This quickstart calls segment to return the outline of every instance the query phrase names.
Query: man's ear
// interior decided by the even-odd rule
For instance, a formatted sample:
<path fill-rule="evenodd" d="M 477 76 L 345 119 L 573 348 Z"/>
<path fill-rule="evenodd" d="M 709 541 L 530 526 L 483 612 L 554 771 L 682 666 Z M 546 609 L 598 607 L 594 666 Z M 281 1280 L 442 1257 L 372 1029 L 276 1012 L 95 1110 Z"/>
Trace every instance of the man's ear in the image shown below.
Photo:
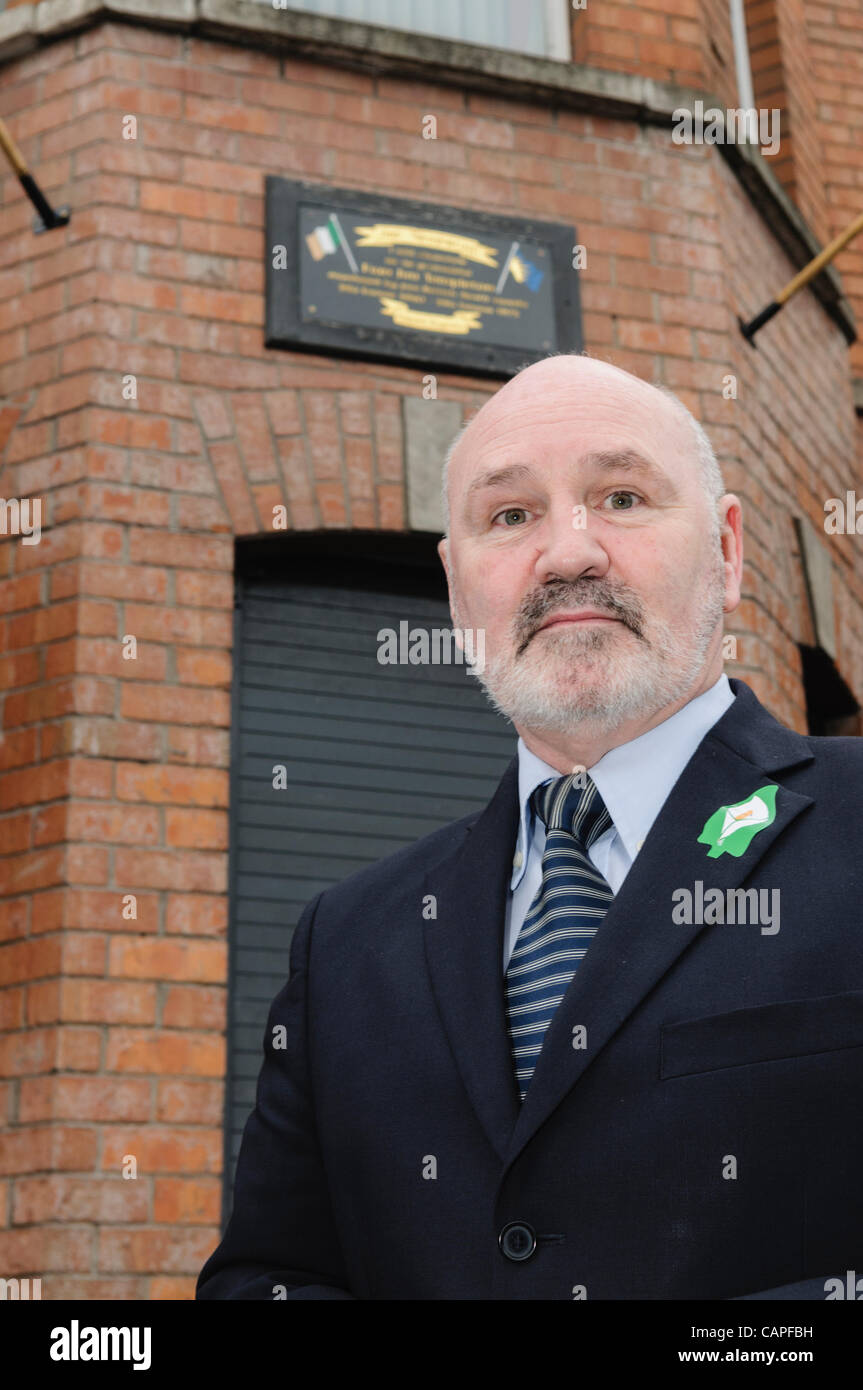
<path fill-rule="evenodd" d="M 721 524 L 721 542 L 725 565 L 725 590 L 724 613 L 732 613 L 740 604 L 743 560 L 742 508 L 738 497 L 733 494 L 727 494 L 720 500 Z"/>
<path fill-rule="evenodd" d="M 448 555 L 448 542 L 445 536 L 437 543 L 437 550 L 446 574 L 448 584 L 449 582 Z"/>
<path fill-rule="evenodd" d="M 449 563 L 448 541 L 445 536 L 438 542 L 437 549 L 440 558 L 445 571 L 448 591 L 448 600 L 451 620 L 454 628 L 458 627 L 456 620 L 453 602 L 453 587 L 451 581 Z"/>

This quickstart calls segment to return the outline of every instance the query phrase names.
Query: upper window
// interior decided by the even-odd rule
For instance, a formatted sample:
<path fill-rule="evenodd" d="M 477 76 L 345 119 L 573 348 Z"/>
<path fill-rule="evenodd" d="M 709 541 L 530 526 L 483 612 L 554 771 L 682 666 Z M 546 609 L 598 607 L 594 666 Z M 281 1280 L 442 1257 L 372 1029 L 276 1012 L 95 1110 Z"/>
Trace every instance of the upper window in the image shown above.
<path fill-rule="evenodd" d="M 455 0 L 390 0 L 289 0 L 287 8 L 325 16 L 385 26 L 391 28 L 565 61 L 571 58 L 569 38 L 569 9 L 565 0 Z"/>

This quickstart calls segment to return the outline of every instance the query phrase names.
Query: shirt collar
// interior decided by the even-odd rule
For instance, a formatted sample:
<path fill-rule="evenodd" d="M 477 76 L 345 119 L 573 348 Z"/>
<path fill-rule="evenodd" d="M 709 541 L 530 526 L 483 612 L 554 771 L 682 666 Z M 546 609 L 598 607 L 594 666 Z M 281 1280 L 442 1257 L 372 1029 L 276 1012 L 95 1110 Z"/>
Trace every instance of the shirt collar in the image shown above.
<path fill-rule="evenodd" d="M 602 797 L 630 859 L 634 859 L 670 791 L 709 729 L 717 722 L 735 698 L 724 672 L 714 685 L 665 720 L 638 737 L 612 748 L 588 771 Z M 529 799 L 537 786 L 564 775 L 529 750 L 520 736 L 518 740 L 518 773 L 520 816 L 510 887 L 514 892 L 525 872 L 528 848 L 533 831 L 533 813 Z"/>

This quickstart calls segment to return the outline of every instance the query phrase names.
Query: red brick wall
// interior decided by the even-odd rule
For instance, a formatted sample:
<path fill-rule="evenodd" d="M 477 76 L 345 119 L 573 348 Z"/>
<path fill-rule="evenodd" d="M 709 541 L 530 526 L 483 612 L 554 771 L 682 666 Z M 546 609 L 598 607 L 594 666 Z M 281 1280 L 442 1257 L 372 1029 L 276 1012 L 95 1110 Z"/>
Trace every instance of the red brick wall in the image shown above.
<path fill-rule="evenodd" d="M 810 69 L 816 96 L 816 124 L 821 174 L 826 196 L 826 237 L 836 236 L 863 211 L 863 0 L 823 0 L 804 6 Z M 860 325 L 863 325 L 863 234 L 838 256 L 835 263 Z M 852 374 L 863 381 L 863 341 L 858 340 L 851 349 Z M 863 476 L 863 443 L 861 439 L 859 478 Z"/>
<path fill-rule="evenodd" d="M 593 3 L 589 0 L 584 10 L 574 11 L 571 30 L 573 59 L 578 63 L 697 87 L 704 86 L 706 50 L 701 0 L 643 0 L 637 4 L 624 0 Z"/>
<path fill-rule="evenodd" d="M 756 106 L 781 110 L 781 148 L 768 163 L 823 244 L 850 223 L 863 206 L 863 80 L 863 0 L 745 0 Z M 606 69 L 677 82 L 706 90 L 730 106 L 739 106 L 728 0 L 646 0 L 638 5 L 621 0 L 617 3 L 595 4 L 573 14 L 572 41 L 574 61 Z M 863 236 L 835 261 L 858 320 L 863 321 Z M 863 340 L 850 349 L 853 374 L 863 380 Z M 859 457 L 863 468 L 863 440 Z"/>
<path fill-rule="evenodd" d="M 806 516 L 832 558 L 838 668 L 859 700 L 863 691 L 863 564 L 858 536 L 824 534 L 824 501 L 829 497 L 842 496 L 860 475 L 856 460 L 857 439 L 846 343 L 837 333 L 825 338 L 823 313 L 813 295 L 804 292 L 759 335 L 757 356 L 741 336 L 733 331 L 728 339 L 730 369 L 737 378 L 739 398 L 730 433 L 721 419 L 730 403 L 706 392 L 702 417 L 723 460 L 726 485 L 743 499 L 747 569 L 751 577 L 741 607 L 733 616 L 731 629 L 748 633 L 741 645 L 744 663 L 758 668 L 765 662 L 790 700 L 797 700 L 799 666 L 795 642 L 814 643 L 791 515 Z M 727 254 L 722 259 L 726 291 L 738 303 L 755 305 L 765 282 L 780 284 L 789 279 L 787 259 L 775 245 L 765 241 L 757 215 L 722 160 L 714 168 L 721 174 L 722 246 L 732 248 L 758 246 L 757 255 Z M 778 711 L 777 702 L 769 695 L 771 707 Z"/>
<path fill-rule="evenodd" d="M 728 107 L 736 107 L 740 105 L 737 83 L 734 49 L 728 0 L 700 0 L 700 21 L 698 26 L 704 53 L 704 86 Z"/>
<path fill-rule="evenodd" d="M 835 326 L 806 294 L 751 349 L 740 339 L 734 314 L 760 308 L 765 283 L 782 283 L 793 272 L 715 149 L 671 147 L 668 131 L 288 60 L 207 41 L 108 24 L 24 57 L 3 71 L 0 109 L 53 201 L 75 207 L 67 230 L 33 238 L 30 208 L 8 173 L 0 185 L 0 402 L 0 495 L 44 498 L 42 543 L 0 542 L 0 685 L 0 1028 L 0 1272 L 43 1277 L 43 1298 L 186 1298 L 218 1234 L 225 1052 L 227 820 L 233 536 L 269 532 L 272 503 L 284 501 L 292 528 L 405 525 L 400 397 L 419 393 L 421 371 L 266 350 L 263 345 L 263 177 L 276 173 L 574 222 L 590 256 L 582 285 L 587 349 L 646 377 L 664 380 L 707 422 L 747 513 L 745 602 L 729 626 L 740 638 L 738 672 L 789 725 L 805 728 L 796 639 L 807 636 L 789 515 L 801 509 L 820 527 L 824 498 L 852 484 L 853 442 L 846 346 Z M 863 573 L 851 536 L 833 541 L 845 585 L 837 600 L 841 669 L 861 692 Z M 439 394 L 473 407 L 490 385 L 440 373 Z M 421 117 L 437 113 L 439 140 L 420 139 Z M 121 139 L 121 116 L 138 114 L 138 141 Z M 124 374 L 138 375 L 138 402 L 122 400 Z M 738 375 L 738 401 L 722 400 L 725 373 Z M 122 660 L 121 638 L 138 637 L 137 661 Z M 123 895 L 137 895 L 137 921 L 123 919 Z M 121 1179 L 126 1154 L 137 1157 L 138 1179 Z"/>
<path fill-rule="evenodd" d="M 806 22 L 807 5 L 801 0 L 758 0 L 747 7 L 748 33 L 756 106 L 767 109 L 778 108 L 781 113 L 781 144 L 779 152 L 770 158 L 770 166 L 821 241 L 829 240 L 822 166 L 821 135 L 817 121 L 818 92 L 814 76 Z"/>
<path fill-rule="evenodd" d="M 600 4 L 588 3 L 583 11 L 574 11 L 571 29 L 573 57 L 576 62 L 706 90 L 729 106 L 737 106 L 737 84 L 728 0 L 644 0 L 636 5 L 629 0 L 603 0 Z"/>

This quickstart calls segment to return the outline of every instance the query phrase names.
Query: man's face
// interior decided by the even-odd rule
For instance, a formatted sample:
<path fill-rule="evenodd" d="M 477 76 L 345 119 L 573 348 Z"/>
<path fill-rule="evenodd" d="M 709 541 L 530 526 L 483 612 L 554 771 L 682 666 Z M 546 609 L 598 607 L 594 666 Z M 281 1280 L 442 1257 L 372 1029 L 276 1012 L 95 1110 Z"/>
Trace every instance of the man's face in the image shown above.
<path fill-rule="evenodd" d="M 651 716 L 688 692 L 719 651 L 722 615 L 739 602 L 739 562 L 725 565 L 712 503 L 704 491 L 688 425 L 664 397 L 587 359 L 553 359 L 515 378 L 473 421 L 452 461 L 450 480 L 451 528 L 439 551 L 447 570 L 454 626 L 485 631 L 485 669 L 479 676 L 494 704 L 520 729 L 566 733 L 586 722 L 593 728 L 614 728 L 628 720 Z M 736 500 L 724 498 L 721 521 Z"/>

